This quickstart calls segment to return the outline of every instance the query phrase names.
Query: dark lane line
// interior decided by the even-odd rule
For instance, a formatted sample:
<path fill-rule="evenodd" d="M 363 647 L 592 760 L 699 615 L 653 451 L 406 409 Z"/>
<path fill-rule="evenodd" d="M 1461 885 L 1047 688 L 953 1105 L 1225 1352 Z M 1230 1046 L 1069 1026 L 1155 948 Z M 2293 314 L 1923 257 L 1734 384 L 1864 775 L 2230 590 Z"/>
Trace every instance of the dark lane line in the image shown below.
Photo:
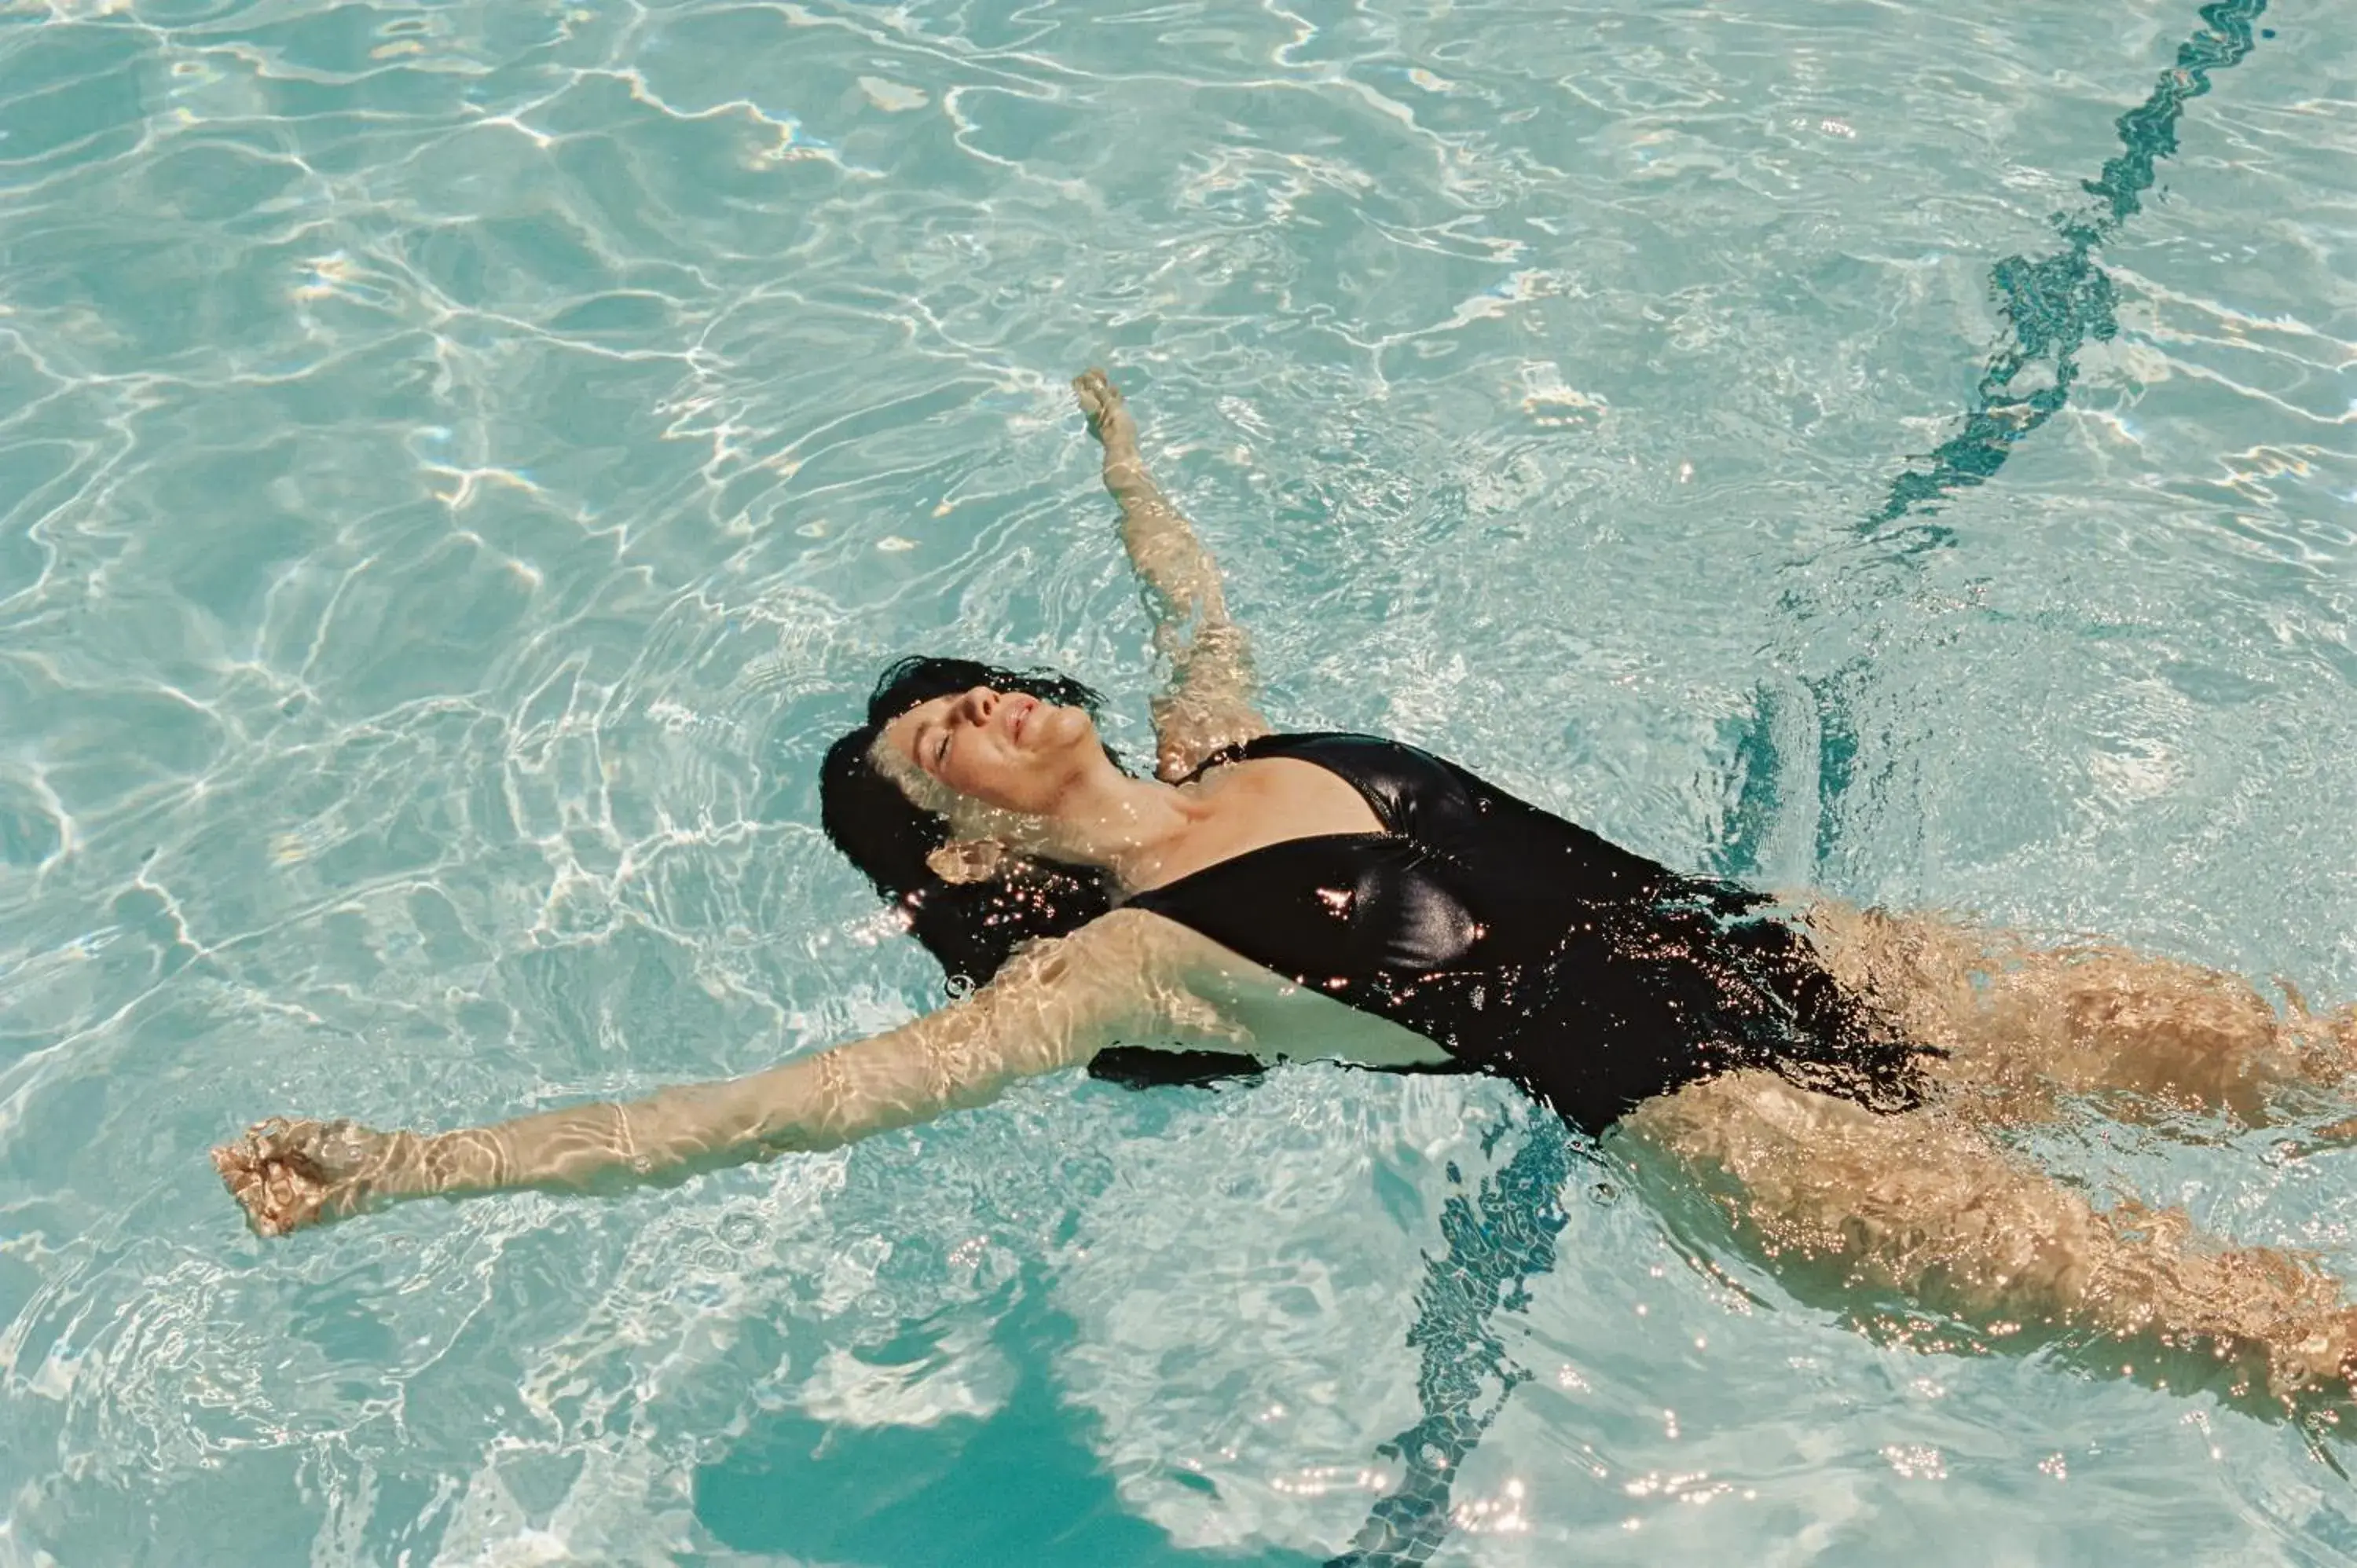
<path fill-rule="evenodd" d="M 1442 1213 L 1443 1249 L 1428 1257 L 1408 1344 L 1419 1351 L 1419 1420 L 1378 1450 L 1407 1466 L 1401 1481 L 1375 1504 L 1348 1552 L 1329 1562 L 1324 1568 L 1421 1568 L 1449 1530 L 1451 1487 L 1460 1467 L 1516 1386 L 1531 1375 L 1512 1361 L 1491 1319 L 1499 1310 L 1522 1311 L 1527 1300 L 1525 1283 L 1553 1267 L 1556 1238 L 1567 1220 L 1559 1200 L 1574 1158 L 1573 1135 L 1542 1108 L 1533 1107 L 1523 1122 L 1523 1142 L 1506 1164 L 1486 1176 L 1472 1201 L 1458 1194 L 1447 1199 Z M 1517 1119 L 1509 1118 L 1484 1143 L 1491 1148 Z"/>
<path fill-rule="evenodd" d="M 2010 338 L 1986 367 L 1961 430 L 1894 481 L 1883 504 L 1857 526 L 1857 534 L 1892 544 L 1900 555 L 1952 543 L 1953 532 L 1935 522 L 1904 524 L 1913 512 L 1996 476 L 2014 446 L 2066 406 L 2083 345 L 2115 337 L 2116 289 L 2093 253 L 2141 209 L 2160 160 L 2177 152 L 2177 124 L 2189 102 L 2211 91 L 2211 72 L 2236 65 L 2254 49 L 2267 0 L 2215 0 L 2199 9 L 2204 27 L 2186 41 L 2147 100 L 2115 121 L 2123 147 L 2083 188 L 2095 201 L 2080 214 L 2055 217 L 2064 249 L 2042 259 L 2008 256 L 1992 270 Z M 1485 1180 L 1475 1200 L 1452 1196 L 1443 1212 L 1444 1251 L 1429 1258 L 1408 1343 L 1419 1350 L 1421 1418 L 1383 1448 L 1408 1466 L 1400 1483 L 1375 1504 L 1350 1550 L 1325 1568 L 1421 1568 L 1447 1537 L 1454 1477 L 1524 1373 L 1510 1360 L 1491 1318 L 1499 1308 L 1520 1309 L 1526 1282 L 1552 1268 L 1573 1152 L 1568 1133 L 1534 1122 L 1510 1162 Z M 1854 660 L 1825 681 L 1806 682 L 1819 706 L 1819 864 L 1832 848 L 1835 807 L 1856 774 L 1856 730 L 1836 693 L 1866 678 L 1862 660 Z M 1733 875 L 1750 870 L 1768 824 L 1775 750 L 1765 707 L 1756 720 L 1761 733 L 1737 737 L 1743 798 L 1714 869 Z"/>
<path fill-rule="evenodd" d="M 2092 200 L 2076 212 L 2053 217 L 2064 248 L 2041 259 L 2010 255 L 1994 266 L 1991 282 L 2007 327 L 2007 340 L 1988 363 L 1960 430 L 1894 480 L 1882 504 L 1854 527 L 1853 535 L 1876 552 L 1814 605 L 1796 596 L 1787 602 L 1795 618 L 1859 621 L 1901 591 L 1888 576 L 1923 553 L 1953 544 L 1953 530 L 1923 515 L 1953 493 L 1979 486 L 1999 473 L 2013 448 L 2064 408 L 2078 375 L 2078 355 L 2089 340 L 2107 341 L 2116 334 L 2116 287 L 2094 254 L 2142 209 L 2161 160 L 2178 151 L 2178 125 L 2189 103 L 2211 91 L 2213 73 L 2242 62 L 2271 31 L 2255 28 L 2269 0 L 2214 0 L 2198 10 L 2203 26 L 2185 41 L 2147 100 L 2115 121 L 2121 147 L 2082 188 Z M 1800 671 L 1816 731 L 1814 863 L 1819 883 L 1839 849 L 1847 795 L 1890 771 L 1894 758 L 1864 768 L 1858 715 L 1866 709 L 1876 654 L 1862 648 L 1836 667 Z M 1741 798 L 1713 863 L 1721 875 L 1744 875 L 1778 813 L 1783 753 L 1773 744 L 1778 695 L 1764 683 L 1749 732 L 1736 738 Z M 1851 627 L 1853 643 L 1889 644 L 1860 624 Z"/>
<path fill-rule="evenodd" d="M 2054 217 L 2065 248 L 2042 259 L 2008 256 L 1993 268 L 1992 285 L 2009 328 L 2010 341 L 1989 361 L 1962 429 L 1925 457 L 1928 467 L 1904 473 L 1894 482 L 1883 504 L 1858 526 L 1861 533 L 1879 534 L 1920 507 L 1985 482 L 2000 470 L 2013 447 L 2063 408 L 2078 373 L 2077 356 L 2088 340 L 2108 341 L 2116 334 L 2116 288 L 2093 253 L 2138 212 L 2157 178 L 2157 164 L 2178 151 L 2177 126 L 2188 102 L 2211 91 L 2211 73 L 2240 63 L 2256 46 L 2255 24 L 2268 0 L 2215 0 L 2199 10 L 2205 26 L 2183 44 L 2147 100 L 2115 121 L 2123 147 L 2083 188 L 2096 201 L 2085 211 Z M 1945 544 L 1950 532 L 1935 525 L 1921 525 L 1912 542 Z M 2047 378 L 2018 386 L 2027 373 L 2042 367 Z"/>

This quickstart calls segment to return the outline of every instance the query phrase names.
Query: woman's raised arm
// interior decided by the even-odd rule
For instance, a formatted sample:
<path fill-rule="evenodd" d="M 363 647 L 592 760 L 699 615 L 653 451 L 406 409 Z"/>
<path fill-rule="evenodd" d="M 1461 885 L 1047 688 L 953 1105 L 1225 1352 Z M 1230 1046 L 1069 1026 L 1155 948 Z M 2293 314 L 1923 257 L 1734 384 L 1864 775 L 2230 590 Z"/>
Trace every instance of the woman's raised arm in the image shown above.
<path fill-rule="evenodd" d="M 1190 1024 L 1197 1004 L 1175 981 L 1163 921 L 1141 912 L 1114 911 L 1069 937 L 1033 945 L 974 995 L 878 1036 L 805 1056 L 744 1078 L 666 1089 L 641 1101 L 587 1103 L 490 1125 L 435 1134 L 375 1132 L 349 1122 L 268 1120 L 212 1154 L 215 1165 L 258 1232 L 272 1236 L 411 1197 L 469 1195 L 525 1187 L 577 1189 L 670 1178 L 778 1154 L 826 1149 L 992 1100 L 1016 1079 L 1082 1064 L 1119 1033 Z"/>
<path fill-rule="evenodd" d="M 1269 732 L 1271 727 L 1256 707 L 1247 638 L 1228 617 L 1220 573 L 1186 517 L 1165 497 L 1147 474 L 1138 449 L 1135 424 L 1120 393 L 1101 370 L 1091 369 L 1074 381 L 1076 396 L 1103 449 L 1103 482 L 1121 508 L 1123 542 L 1156 620 L 1155 647 L 1172 661 L 1171 683 L 1154 703 L 1158 775 L 1172 781 L 1184 777 L 1220 749 Z"/>

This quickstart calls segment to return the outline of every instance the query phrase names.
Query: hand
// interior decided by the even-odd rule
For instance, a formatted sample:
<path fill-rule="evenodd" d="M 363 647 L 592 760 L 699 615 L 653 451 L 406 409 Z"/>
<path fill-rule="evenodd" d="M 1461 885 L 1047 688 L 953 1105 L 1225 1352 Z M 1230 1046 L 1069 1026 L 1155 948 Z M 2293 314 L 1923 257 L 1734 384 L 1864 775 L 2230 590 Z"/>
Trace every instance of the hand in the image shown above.
<path fill-rule="evenodd" d="M 1091 368 L 1072 381 L 1076 398 L 1089 423 L 1091 431 L 1104 446 L 1108 466 L 1119 458 L 1135 457 L 1135 427 L 1122 394 L 1101 369 Z"/>
<path fill-rule="evenodd" d="M 245 1211 L 250 1225 L 262 1236 L 278 1236 L 308 1225 L 342 1218 L 359 1210 L 374 1192 L 399 1136 L 381 1133 L 351 1122 L 273 1118 L 252 1126 L 239 1141 L 211 1150 L 212 1163 Z"/>

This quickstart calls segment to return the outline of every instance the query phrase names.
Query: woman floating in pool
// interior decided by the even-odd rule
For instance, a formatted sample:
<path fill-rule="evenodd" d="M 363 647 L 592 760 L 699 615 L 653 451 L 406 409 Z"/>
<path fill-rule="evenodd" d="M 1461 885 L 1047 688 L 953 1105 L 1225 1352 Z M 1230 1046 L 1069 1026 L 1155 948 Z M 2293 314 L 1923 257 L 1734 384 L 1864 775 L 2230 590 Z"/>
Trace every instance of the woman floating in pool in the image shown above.
<path fill-rule="evenodd" d="M 791 1151 L 821 1150 L 989 1101 L 1017 1078 L 1082 1067 L 1134 1080 L 1182 1079 L 1221 1061 L 1179 1041 L 1265 1060 L 1297 1051 L 1399 1070 L 1486 1070 L 1512 1079 L 1626 1161 L 1695 1182 L 1796 1292 L 1853 1310 L 1877 1300 L 1962 1316 L 1988 1336 L 2068 1346 L 2083 1363 L 2276 1409 L 2343 1397 L 2357 1359 L 2357 1316 L 2335 1282 L 2288 1253 L 2199 1238 L 2176 1211 L 2100 1210 L 1991 1142 L 1989 1132 L 2058 1114 L 2061 1096 L 2111 1092 L 2126 1111 L 2195 1110 L 2256 1123 L 2301 1086 L 2337 1085 L 2357 1064 L 2357 1016 L 2276 1011 L 2238 979 L 2103 947 L 2043 949 L 1949 924 L 1766 897 L 1653 865 L 1416 748 L 1364 736 L 1276 733 L 1254 706 L 1244 634 L 1228 618 L 1215 565 L 1143 467 L 1130 414 L 1101 371 L 1076 382 L 1174 678 L 1155 706 L 1155 776 L 1125 772 L 1097 738 L 1094 695 L 1070 680 L 926 658 L 896 664 L 823 767 L 826 829 L 968 994 L 900 1028 L 742 1078 L 437 1134 L 381 1133 L 345 1122 L 268 1121 L 213 1157 L 257 1230 L 274 1236 L 398 1198 L 658 1177 Z"/>

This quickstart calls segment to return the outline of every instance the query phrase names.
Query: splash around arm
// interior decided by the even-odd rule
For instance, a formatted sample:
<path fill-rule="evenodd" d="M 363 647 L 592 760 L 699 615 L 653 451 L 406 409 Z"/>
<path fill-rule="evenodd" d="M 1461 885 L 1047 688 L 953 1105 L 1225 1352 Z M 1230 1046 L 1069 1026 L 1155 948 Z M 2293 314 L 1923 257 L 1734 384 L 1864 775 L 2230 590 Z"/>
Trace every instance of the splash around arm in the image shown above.
<path fill-rule="evenodd" d="M 213 1163 L 259 1234 L 279 1235 L 418 1196 L 458 1197 L 525 1187 L 581 1191 L 682 1179 L 701 1171 L 788 1153 L 821 1151 L 989 1101 L 1017 1079 L 1084 1064 L 1103 1046 L 1123 1034 L 1199 1026 L 1201 1006 L 1186 988 L 1164 920 L 1140 911 L 1114 911 L 1071 936 L 1032 945 L 975 994 L 880 1036 L 803 1056 L 748 1077 L 669 1088 L 641 1101 L 580 1104 L 486 1126 L 434 1133 L 377 1132 L 348 1121 L 269 1119 L 212 1152 Z"/>

